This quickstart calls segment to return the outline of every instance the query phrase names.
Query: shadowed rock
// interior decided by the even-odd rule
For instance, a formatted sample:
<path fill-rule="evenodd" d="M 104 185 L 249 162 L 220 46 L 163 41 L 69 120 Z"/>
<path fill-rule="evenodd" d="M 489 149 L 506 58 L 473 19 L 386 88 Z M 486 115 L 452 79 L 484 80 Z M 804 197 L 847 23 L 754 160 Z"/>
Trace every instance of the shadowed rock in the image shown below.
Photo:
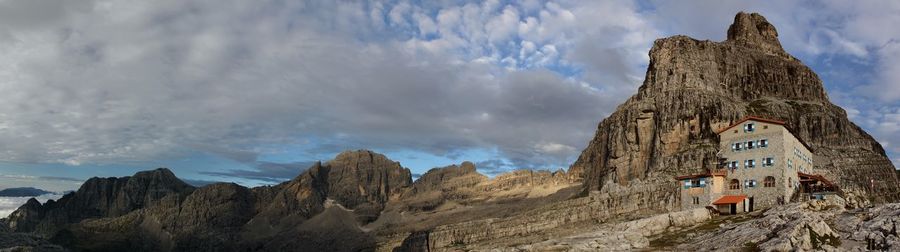
<path fill-rule="evenodd" d="M 51 236 L 60 228 L 70 223 L 76 223 L 85 219 L 94 218 L 117 217 L 145 207 L 153 205 L 163 198 L 169 195 L 177 195 L 183 197 L 191 193 L 195 188 L 179 180 L 172 172 L 164 168 L 160 168 L 155 170 L 139 172 L 130 177 L 112 178 L 92 178 L 88 180 L 75 192 L 67 194 L 57 201 L 51 200 L 42 205 L 35 200 L 31 200 L 11 214 L 8 221 L 11 229 L 17 232 L 29 232 L 34 231 L 47 236 Z"/>

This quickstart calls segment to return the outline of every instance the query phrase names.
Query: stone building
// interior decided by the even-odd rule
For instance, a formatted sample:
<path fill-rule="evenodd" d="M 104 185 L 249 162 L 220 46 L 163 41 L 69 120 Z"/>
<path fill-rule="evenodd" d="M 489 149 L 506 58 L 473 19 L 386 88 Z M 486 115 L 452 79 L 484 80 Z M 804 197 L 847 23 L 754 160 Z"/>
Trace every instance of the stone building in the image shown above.
<path fill-rule="evenodd" d="M 719 157 L 722 162 L 716 170 L 701 174 L 689 175 L 676 177 L 682 189 L 682 208 L 711 207 L 722 213 L 735 213 L 752 211 L 788 202 L 801 191 L 801 175 L 805 182 L 812 183 L 822 181 L 832 184 L 820 176 L 813 176 L 813 155 L 808 145 L 798 138 L 780 121 L 756 117 L 748 117 L 718 131 L 720 139 L 720 153 Z"/>

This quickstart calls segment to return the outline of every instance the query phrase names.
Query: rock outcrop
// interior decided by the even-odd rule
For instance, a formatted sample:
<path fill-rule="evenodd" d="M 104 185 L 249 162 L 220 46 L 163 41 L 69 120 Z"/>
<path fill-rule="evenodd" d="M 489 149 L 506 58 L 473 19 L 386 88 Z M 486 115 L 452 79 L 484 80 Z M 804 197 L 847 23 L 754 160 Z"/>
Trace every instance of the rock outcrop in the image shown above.
<path fill-rule="evenodd" d="M 412 184 L 410 171 L 383 155 L 366 150 L 342 152 L 334 160 L 324 163 L 316 163 L 304 173 L 292 180 L 272 187 L 253 188 L 257 199 L 256 207 L 259 211 L 244 227 L 244 239 L 260 244 L 267 244 L 287 230 L 293 230 L 303 222 L 321 213 L 325 208 L 325 203 L 329 199 L 353 211 L 353 215 L 361 225 L 377 219 L 387 203 L 391 198 L 399 198 L 402 192 Z"/>
<path fill-rule="evenodd" d="M 487 177 L 476 172 L 476 167 L 470 162 L 465 162 L 459 165 L 453 165 L 445 167 L 431 169 L 414 182 L 411 187 L 402 194 L 401 199 L 408 206 L 410 210 L 427 211 L 432 210 L 443 204 L 448 200 L 466 200 L 476 197 L 480 193 L 475 186 L 488 180 Z"/>
<path fill-rule="evenodd" d="M 85 182 L 78 191 L 66 195 L 57 201 L 50 200 L 43 205 L 33 199 L 11 214 L 8 221 L 10 229 L 17 232 L 28 232 L 35 231 L 47 236 L 53 235 L 60 227 L 86 219 L 95 218 L 117 217 L 155 204 L 167 196 L 184 197 L 192 192 L 195 188 L 183 182 L 167 169 L 161 168 L 156 170 L 139 172 L 130 177 L 112 178 L 92 178 Z"/>
<path fill-rule="evenodd" d="M 722 42 L 702 41 L 681 35 L 657 40 L 650 52 L 650 61 L 643 84 L 635 94 L 599 124 L 596 135 L 570 169 L 585 173 L 584 190 L 601 190 L 608 185 L 656 184 L 665 190 L 676 191 L 677 187 L 670 181 L 676 175 L 700 173 L 717 165 L 716 154 L 719 150 L 717 130 L 747 116 L 752 115 L 785 121 L 787 127 L 813 148 L 816 173 L 821 173 L 847 191 L 855 191 L 878 202 L 898 200 L 899 185 L 893 165 L 878 142 L 848 119 L 846 111 L 830 102 L 819 78 L 811 69 L 782 49 L 775 27 L 758 14 L 738 13 L 728 32 L 728 39 Z"/>
<path fill-rule="evenodd" d="M 593 230 L 562 238 L 557 238 L 532 244 L 516 246 L 517 249 L 528 251 L 627 251 L 645 249 L 650 245 L 650 237 L 667 232 L 677 231 L 682 228 L 689 227 L 703 223 L 713 218 L 709 211 L 701 208 L 657 215 L 650 217 L 626 222 L 602 225 Z"/>
<path fill-rule="evenodd" d="M 561 200 L 553 200 L 549 198 L 539 198 L 540 202 L 535 202 L 522 209 L 514 207 L 504 207 L 503 214 L 440 225 L 418 230 L 397 237 L 393 240 L 384 240 L 379 245 L 379 251 L 389 251 L 396 247 L 417 244 L 421 247 L 426 246 L 432 251 L 448 251 L 506 247 L 518 244 L 529 244 L 550 236 L 558 237 L 562 234 L 568 234 L 581 230 L 590 230 L 598 224 L 630 220 L 676 210 L 675 193 L 659 193 L 665 191 L 655 187 L 634 186 L 632 187 L 617 187 L 606 192 L 591 192 L 588 196 Z M 427 238 L 427 242 L 421 240 Z"/>
<path fill-rule="evenodd" d="M 399 196 L 402 191 L 412 183 L 411 172 L 407 169 L 402 167 L 399 162 L 393 161 L 381 154 L 365 150 L 361 151 L 350 151 L 341 153 L 333 160 L 328 162 L 325 167 L 329 170 L 327 177 L 328 186 L 327 193 L 328 197 L 337 201 L 347 208 L 363 211 L 367 214 L 370 220 L 374 220 L 387 202 L 393 197 Z"/>
<path fill-rule="evenodd" d="M 688 251 L 751 250 L 766 251 L 869 251 L 873 250 L 888 251 L 896 251 L 900 246 L 900 236 L 896 233 L 900 222 L 900 204 L 894 203 L 846 210 L 848 203 L 841 198 L 832 196 L 824 201 L 816 200 L 775 207 L 743 221 L 726 222 L 707 232 L 696 233 L 692 230 L 682 230 L 668 235 L 682 239 L 675 248 L 655 248 L 658 249 Z M 702 229 L 710 224 L 704 224 L 696 229 Z"/>

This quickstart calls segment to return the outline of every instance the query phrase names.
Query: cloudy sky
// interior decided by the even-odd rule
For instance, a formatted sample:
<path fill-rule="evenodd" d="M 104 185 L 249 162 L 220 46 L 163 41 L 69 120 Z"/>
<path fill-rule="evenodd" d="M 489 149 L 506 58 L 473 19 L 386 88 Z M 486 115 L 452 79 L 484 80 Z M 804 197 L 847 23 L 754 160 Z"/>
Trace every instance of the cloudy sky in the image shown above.
<path fill-rule="evenodd" d="M 900 33 L 900 4 L 896 1 L 695 1 L 403 1 L 230 1 L 132 1 L 0 0 L 0 187 L 37 186 L 52 190 L 70 190 L 90 176 L 120 176 L 155 167 L 168 167 L 192 182 L 233 181 L 252 186 L 282 181 L 296 175 L 315 160 L 328 160 L 342 150 L 366 148 L 381 152 L 417 173 L 470 159 L 489 175 L 515 168 L 567 168 L 591 138 L 598 122 L 636 91 L 643 78 L 653 39 L 679 34 L 720 41 L 737 11 L 760 12 L 776 26 L 786 49 L 820 73 L 831 98 L 884 145 L 896 163 L 900 163 Z"/>

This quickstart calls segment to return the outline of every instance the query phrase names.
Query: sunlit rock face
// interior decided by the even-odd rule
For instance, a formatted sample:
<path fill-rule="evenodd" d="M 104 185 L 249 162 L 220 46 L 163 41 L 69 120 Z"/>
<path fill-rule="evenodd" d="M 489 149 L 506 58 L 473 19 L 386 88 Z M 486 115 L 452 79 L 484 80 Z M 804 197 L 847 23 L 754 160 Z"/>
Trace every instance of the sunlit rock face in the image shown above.
<path fill-rule="evenodd" d="M 570 169 L 584 173 L 584 189 L 601 190 L 609 184 L 628 185 L 638 183 L 654 183 L 664 190 L 678 190 L 671 181 L 672 176 L 702 172 L 717 165 L 716 154 L 719 150 L 717 130 L 750 115 L 785 121 L 787 126 L 801 139 L 810 144 L 815 155 L 816 172 L 821 173 L 847 191 L 857 191 L 878 201 L 893 201 L 898 199 L 898 182 L 894 167 L 878 142 L 851 121 L 843 109 L 831 103 L 818 76 L 808 67 L 782 49 L 775 27 L 759 14 L 738 13 L 728 31 L 728 39 L 722 42 L 703 41 L 684 36 L 675 36 L 657 40 L 650 52 L 650 61 L 644 82 L 637 92 L 599 125 L 595 136 Z"/>

